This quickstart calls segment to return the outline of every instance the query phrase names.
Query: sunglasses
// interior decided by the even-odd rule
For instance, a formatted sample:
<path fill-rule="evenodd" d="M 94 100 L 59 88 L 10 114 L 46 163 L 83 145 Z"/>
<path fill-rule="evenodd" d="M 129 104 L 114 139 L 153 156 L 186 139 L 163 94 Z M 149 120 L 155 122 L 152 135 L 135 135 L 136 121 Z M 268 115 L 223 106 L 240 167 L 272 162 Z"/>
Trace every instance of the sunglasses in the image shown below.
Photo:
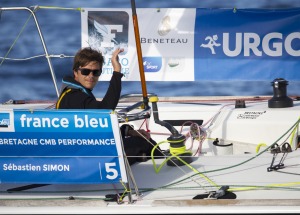
<path fill-rule="evenodd" d="M 78 70 L 80 71 L 82 75 L 87 76 L 92 72 L 93 76 L 100 76 L 101 74 L 101 70 L 93 70 L 85 68 L 79 68 Z"/>

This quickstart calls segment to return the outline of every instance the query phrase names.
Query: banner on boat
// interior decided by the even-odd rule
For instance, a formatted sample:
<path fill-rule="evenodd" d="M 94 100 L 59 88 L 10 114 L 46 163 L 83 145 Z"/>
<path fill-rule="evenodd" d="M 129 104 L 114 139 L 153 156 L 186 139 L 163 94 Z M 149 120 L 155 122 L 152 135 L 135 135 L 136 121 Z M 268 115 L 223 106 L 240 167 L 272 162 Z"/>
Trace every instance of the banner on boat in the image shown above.
<path fill-rule="evenodd" d="M 1 180 L 2 183 L 21 183 L 19 182 L 29 183 L 119 183 L 122 179 L 123 183 L 127 181 L 123 156 L 117 116 L 109 110 L 93 110 L 89 111 L 77 110 L 68 111 L 60 110 L 37 110 L 33 111 L 19 110 L 3 111 L 0 114 L 0 162 L 1 166 L 0 170 Z"/>
<path fill-rule="evenodd" d="M 289 80 L 300 80 L 300 26 L 296 23 L 300 23 L 300 9 L 280 9 L 276 10 L 260 9 L 213 9 L 191 8 L 187 9 L 181 8 L 138 8 L 137 12 L 145 75 L 147 81 L 194 81 L 217 80 L 273 80 L 280 77 Z M 85 8 L 82 12 L 82 47 L 90 46 L 99 49 L 105 56 L 106 60 L 100 80 L 110 80 L 112 69 L 110 59 L 112 51 L 117 47 L 125 48 L 125 52 L 120 55 L 120 61 L 122 65 L 122 73 L 126 76 L 122 79 L 129 81 L 140 81 L 131 8 L 121 9 L 105 9 Z"/>

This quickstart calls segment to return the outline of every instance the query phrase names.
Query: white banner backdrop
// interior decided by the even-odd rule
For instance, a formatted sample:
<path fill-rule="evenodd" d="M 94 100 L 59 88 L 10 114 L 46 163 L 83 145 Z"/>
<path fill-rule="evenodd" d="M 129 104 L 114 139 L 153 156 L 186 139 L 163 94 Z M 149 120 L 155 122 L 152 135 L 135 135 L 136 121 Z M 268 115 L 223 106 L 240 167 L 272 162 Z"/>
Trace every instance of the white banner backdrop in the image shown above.
<path fill-rule="evenodd" d="M 166 9 L 137 9 L 139 28 L 142 50 L 145 75 L 147 81 L 194 81 L 194 35 L 195 9 Z M 128 81 L 140 81 L 138 62 L 131 9 L 105 9 L 85 8 L 82 14 L 82 47 L 90 46 L 101 51 L 104 55 L 106 60 L 100 80 L 110 80 L 112 69 L 110 59 L 112 51 L 117 47 L 125 48 L 125 52 L 120 55 L 120 61 L 122 65 L 123 80 Z"/>
<path fill-rule="evenodd" d="M 165 8 L 161 9 L 147 8 L 137 9 L 140 38 L 140 43 L 142 48 L 143 62 L 146 81 L 222 81 L 227 80 L 250 81 L 273 80 L 277 78 L 283 78 L 287 80 L 300 80 L 300 25 L 300 9 L 269 10 L 265 9 L 243 9 L 235 10 L 231 9 L 179 8 Z M 131 9 L 85 9 L 82 13 L 82 47 L 89 46 L 101 50 L 106 60 L 100 80 L 110 80 L 112 69 L 110 61 L 112 51 L 117 47 L 122 47 L 126 51 L 119 56 L 123 68 L 122 72 L 125 76 L 122 80 L 133 81 L 140 81 L 138 62 Z"/>

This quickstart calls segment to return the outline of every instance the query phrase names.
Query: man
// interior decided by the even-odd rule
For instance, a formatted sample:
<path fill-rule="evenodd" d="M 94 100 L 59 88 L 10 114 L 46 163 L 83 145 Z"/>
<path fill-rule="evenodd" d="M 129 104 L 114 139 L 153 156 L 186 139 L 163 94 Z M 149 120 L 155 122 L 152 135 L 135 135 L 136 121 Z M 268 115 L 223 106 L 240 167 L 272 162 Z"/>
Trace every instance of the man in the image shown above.
<path fill-rule="evenodd" d="M 76 53 L 73 65 L 73 76 L 67 76 L 63 78 L 62 90 L 56 105 L 56 109 L 115 109 L 119 100 L 121 92 L 121 79 L 123 75 L 121 72 L 121 65 L 119 61 L 118 55 L 125 50 L 122 49 L 117 49 L 112 53 L 111 61 L 113 68 L 113 72 L 107 92 L 101 101 L 96 100 L 95 96 L 93 95 L 92 91 L 98 82 L 98 79 L 101 74 L 104 61 L 104 59 L 101 53 L 91 48 L 83 48 Z M 123 136 L 124 149 L 130 165 L 141 159 L 133 156 L 136 156 L 144 155 L 149 157 L 153 147 L 156 143 L 151 138 L 149 133 L 142 129 L 137 131 L 128 125 L 123 125 L 121 128 L 122 138 Z M 162 156 L 159 150 L 155 150 L 154 154 Z"/>

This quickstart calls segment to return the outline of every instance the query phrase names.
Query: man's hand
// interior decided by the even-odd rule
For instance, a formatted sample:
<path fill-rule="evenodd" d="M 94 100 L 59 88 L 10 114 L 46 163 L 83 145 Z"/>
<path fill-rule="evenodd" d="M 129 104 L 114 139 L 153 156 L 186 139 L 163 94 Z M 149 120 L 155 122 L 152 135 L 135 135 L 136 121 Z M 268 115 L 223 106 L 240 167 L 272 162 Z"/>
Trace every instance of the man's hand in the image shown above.
<path fill-rule="evenodd" d="M 121 64 L 119 62 L 119 55 L 118 57 L 119 53 L 120 53 L 124 51 L 124 49 L 117 48 L 113 53 L 111 59 L 112 64 L 113 68 L 113 71 L 120 72 L 121 70 Z"/>

